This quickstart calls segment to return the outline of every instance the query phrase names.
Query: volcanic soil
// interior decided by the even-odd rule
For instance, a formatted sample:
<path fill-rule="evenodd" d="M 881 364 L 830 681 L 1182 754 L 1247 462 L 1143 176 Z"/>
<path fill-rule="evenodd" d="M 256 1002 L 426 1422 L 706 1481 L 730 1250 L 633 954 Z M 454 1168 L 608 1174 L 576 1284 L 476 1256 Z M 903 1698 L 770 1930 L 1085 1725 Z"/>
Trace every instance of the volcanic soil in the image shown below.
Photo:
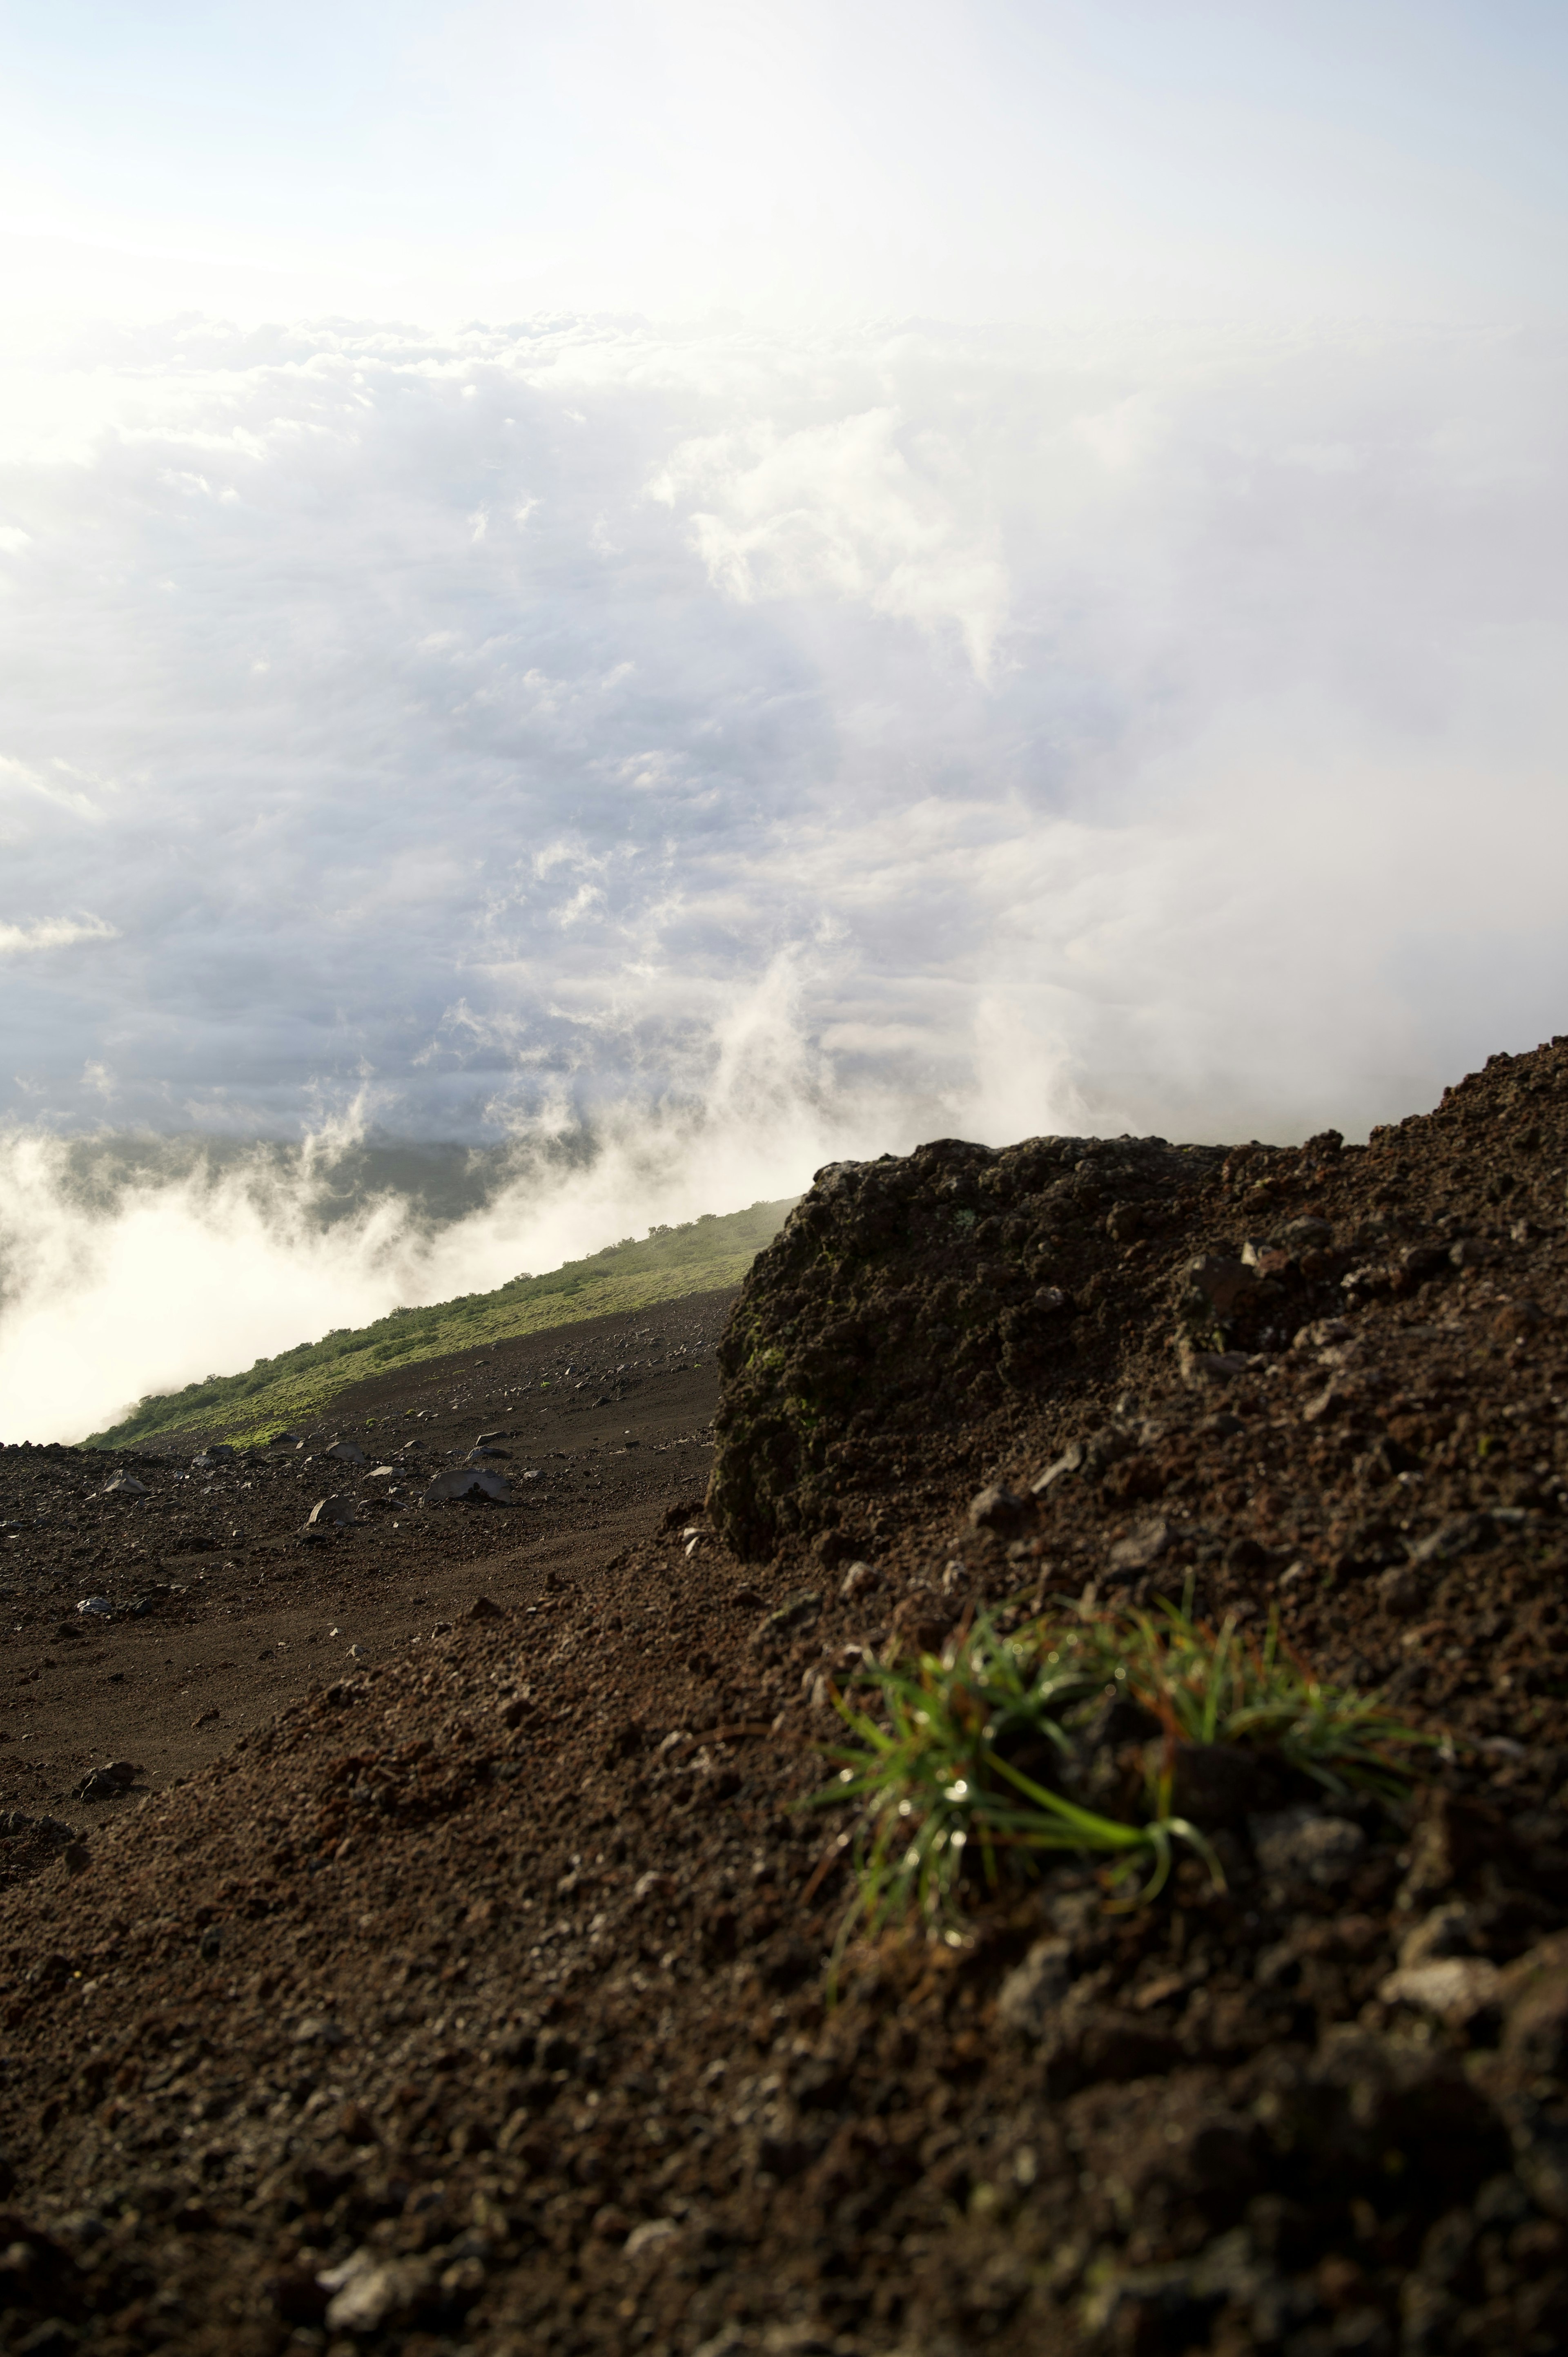
<path fill-rule="evenodd" d="M 712 1351 L 720 1301 L 570 1330 L 340 1401 L 331 1427 L 222 1469 L 29 1448 L 0 1458 L 15 1620 L 7 1835 L 0 2340 L 25 2351 L 634 2352 L 961 2357 L 962 2352 L 1554 2352 L 1568 2343 L 1568 1041 L 1489 1066 L 1368 1146 L 1174 1148 L 1155 1140 L 1035 1139 L 1000 1154 L 953 1142 L 822 1173 L 729 1308 L 714 1372 L 669 1365 Z M 982 1606 L 1000 1621 L 1179 1594 L 1255 1638 L 1272 1618 L 1304 1661 L 1433 1738 L 1402 1798 L 1322 1792 L 1244 1753 L 1180 1761 L 1219 1876 L 1196 1854 L 1144 1904 L 1117 1900 L 1090 1859 L 972 1887 L 950 1938 L 913 1927 L 849 1939 L 834 1989 L 825 1965 L 853 1899 L 848 1812 L 797 1805 L 823 1785 L 835 1695 L 875 1661 L 956 1645 Z M 413 1425 L 420 1481 L 490 1432 L 518 1505 L 376 1503 Z M 311 1504 L 351 1493 L 357 1529 L 301 1539 Z M 1125 1764 L 1113 1709 L 1082 1740 L 1108 1773 Z M 91 1637 L 54 1637 L 94 1593 L 113 1611 Z M 352 1436 L 371 1461 L 345 1474 L 322 1447 Z"/>

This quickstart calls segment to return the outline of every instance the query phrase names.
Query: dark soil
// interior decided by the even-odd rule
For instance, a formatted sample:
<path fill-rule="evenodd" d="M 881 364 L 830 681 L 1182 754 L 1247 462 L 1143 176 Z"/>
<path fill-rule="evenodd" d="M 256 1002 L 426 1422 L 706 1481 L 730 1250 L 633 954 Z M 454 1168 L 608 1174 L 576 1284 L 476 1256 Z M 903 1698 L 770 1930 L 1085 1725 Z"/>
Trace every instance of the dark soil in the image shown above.
<path fill-rule="evenodd" d="M 1568 1041 L 1477 1075 L 1367 1148 L 1174 1150 L 1156 1142 L 1037 1140 L 1002 1155 L 954 1145 L 825 1174 L 746 1281 L 725 1338 L 711 1516 L 696 1509 L 706 1448 L 671 1446 L 713 1412 L 702 1374 L 661 1375 L 614 1412 L 635 1440 L 614 1505 L 558 1486 L 548 1507 L 390 1509 L 341 1542 L 292 1536 L 317 1496 L 372 1482 L 253 1469 L 196 1486 L 121 1457 L 153 1493 L 130 1510 L 88 1497 L 106 1461 L 38 1450 L 0 1458 L 5 1513 L 50 1512 L 107 1554 L 57 1584 L 29 1531 L 14 1728 L 60 1764 L 21 1787 L 25 1812 L 62 1820 L 0 1845 L 34 1870 L 6 1898 L 0 2342 L 26 2350 L 739 2352 L 1554 2352 L 1568 2344 Z M 835 2008 L 822 1968 L 850 1897 L 837 1818 L 790 1806 L 822 1782 L 832 1685 L 875 1650 L 939 1646 L 972 1606 L 1177 1593 L 1190 1580 L 1199 1609 L 1280 1623 L 1312 1664 L 1448 1738 L 1407 1803 L 1278 1803 L 1219 1777 L 1206 1822 L 1228 1883 L 1189 1857 L 1160 1900 L 1116 1912 L 1089 1862 L 975 1893 L 957 1945 L 906 1934 L 849 1948 Z M 320 1649 L 222 1674 L 280 1677 L 275 1695 L 227 1690 L 221 1756 L 190 1772 L 194 1691 L 134 1722 L 45 1640 L 70 1595 L 170 1592 L 144 1617 L 177 1669 L 261 1609 L 263 1563 Z M 470 1389 L 460 1437 L 515 1426 L 509 1471 L 564 1469 L 504 1390 L 540 1377 L 542 1346 L 419 1370 L 419 1399 L 340 1402 L 336 1427 Z M 164 1791 L 77 1801 L 64 1775 L 140 1742 Z M 86 1648 L 131 1679 L 145 1623 L 118 1615 Z M 697 1304 L 621 1323 L 669 1348 Z M 347 1599 L 382 1616 L 356 1663 Z M 71 1751 L 54 1692 L 77 1695 Z"/>

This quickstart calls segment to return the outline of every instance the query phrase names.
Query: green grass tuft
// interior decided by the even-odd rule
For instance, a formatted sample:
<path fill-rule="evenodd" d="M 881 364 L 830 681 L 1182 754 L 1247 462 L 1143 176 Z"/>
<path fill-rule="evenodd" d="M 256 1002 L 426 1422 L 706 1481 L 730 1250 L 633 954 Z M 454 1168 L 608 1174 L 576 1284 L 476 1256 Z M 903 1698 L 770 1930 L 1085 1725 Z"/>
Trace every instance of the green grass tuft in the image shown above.
<path fill-rule="evenodd" d="M 962 1885 L 978 1876 L 988 1889 L 1054 1852 L 1106 1858 L 1112 1884 L 1126 1904 L 1153 1900 L 1168 1878 L 1177 1844 L 1195 1851 L 1222 1883 L 1220 1864 L 1201 1828 L 1170 1808 L 1176 1746 L 1182 1743 L 1247 1747 L 1340 1795 L 1356 1786 L 1392 1797 L 1406 1788 L 1409 1748 L 1433 1740 L 1398 1722 L 1375 1698 L 1327 1686 L 1282 1648 L 1273 1620 L 1261 1645 L 1247 1641 L 1229 1618 L 1219 1630 L 1193 1619 L 1189 1600 L 1151 1613 L 1070 1609 L 1004 1635 L 983 1613 L 942 1652 L 908 1665 L 870 1663 L 858 1677 L 864 1699 L 836 1698 L 852 1742 L 827 1750 L 839 1772 L 813 1801 L 858 1806 L 851 1845 L 858 1891 L 839 1943 L 859 1923 L 874 1933 L 897 1921 L 955 1936 Z M 1071 1787 L 1086 1725 L 1107 1699 L 1134 1701 L 1164 1729 L 1146 1748 L 1143 1803 L 1124 1817 L 1085 1807 L 1056 1781 Z"/>

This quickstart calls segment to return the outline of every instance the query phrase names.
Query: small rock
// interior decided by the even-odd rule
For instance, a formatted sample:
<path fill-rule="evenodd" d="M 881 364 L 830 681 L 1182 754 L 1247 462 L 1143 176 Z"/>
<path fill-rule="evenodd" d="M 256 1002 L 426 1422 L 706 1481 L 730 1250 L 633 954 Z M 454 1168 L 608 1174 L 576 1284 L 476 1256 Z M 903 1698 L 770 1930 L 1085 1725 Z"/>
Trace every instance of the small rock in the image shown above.
<path fill-rule="evenodd" d="M 327 1457 L 352 1466 L 362 1467 L 369 1461 L 358 1444 L 350 1440 L 341 1440 L 329 1445 L 322 1453 Z"/>
<path fill-rule="evenodd" d="M 294 2043 L 300 2045 L 317 2045 L 330 2050 L 341 2047 L 346 2041 L 345 2034 L 336 2021 L 329 2017 L 318 2015 L 306 2015 L 297 2021 L 293 2031 Z"/>
<path fill-rule="evenodd" d="M 1449 1955 L 1402 1967 L 1380 1984 L 1378 1996 L 1384 2004 L 1404 2004 L 1458 2028 L 1496 2000 L 1502 1977 L 1495 1964 L 1482 1957 Z"/>
<path fill-rule="evenodd" d="M 1425 1585 L 1409 1565 L 1396 1565 L 1378 1576 L 1372 1586 L 1385 1609 L 1396 1618 L 1409 1618 L 1421 1609 L 1426 1594 Z"/>
<path fill-rule="evenodd" d="M 88 1615 L 105 1620 L 113 1617 L 113 1605 L 106 1597 L 95 1596 L 80 1600 L 76 1608 L 79 1615 Z"/>
<path fill-rule="evenodd" d="M 1035 1942 L 1023 1961 L 1007 1974 L 1001 1986 L 996 2001 L 996 2018 L 1003 2028 L 1037 2040 L 1046 2036 L 1051 2015 L 1066 1995 L 1073 1977 L 1072 1948 L 1069 1940 L 1051 1935 Z"/>
<path fill-rule="evenodd" d="M 145 1496 L 150 1494 L 148 1487 L 128 1473 L 122 1473 L 106 1484 L 102 1494 L 107 1496 L 118 1494 L 136 1496 Z"/>
<path fill-rule="evenodd" d="M 1248 1826 L 1255 1856 L 1265 1875 L 1283 1885 L 1307 1883 L 1330 1889 L 1348 1878 L 1365 1850 L 1365 1835 L 1352 1822 L 1322 1814 L 1305 1805 L 1250 1817 Z"/>
<path fill-rule="evenodd" d="M 350 1527 L 358 1523 L 357 1501 L 349 1495 L 336 1494 L 318 1501 L 312 1509 L 307 1519 L 307 1528 L 321 1529 L 330 1525 Z"/>
<path fill-rule="evenodd" d="M 968 1519 L 975 1530 L 1002 1530 L 1014 1526 L 1028 1510 L 1028 1501 L 1003 1485 L 991 1485 L 982 1490 L 972 1499 L 968 1511 Z"/>
<path fill-rule="evenodd" d="M 1325 1318 L 1312 1322 L 1299 1329 L 1292 1340 L 1293 1350 L 1326 1349 L 1347 1341 L 1351 1338 L 1354 1329 L 1347 1320 L 1337 1318 Z"/>
<path fill-rule="evenodd" d="M 1155 1518 L 1138 1524 L 1123 1538 L 1111 1547 L 1109 1560 L 1111 1570 L 1121 1573 L 1139 1572 L 1149 1567 L 1167 1550 L 1171 1537 L 1170 1526 L 1165 1519 Z"/>
<path fill-rule="evenodd" d="M 302 1437 L 289 1429 L 285 1429 L 272 1435 L 266 1446 L 276 1447 L 303 1445 Z"/>
<path fill-rule="evenodd" d="M 510 1505 L 514 1502 L 509 1482 L 501 1474 L 483 1469 L 464 1468 L 439 1475 L 422 1494 L 422 1502 L 427 1504 L 457 1501 Z"/>
<path fill-rule="evenodd" d="M 1472 1953 L 1477 1926 L 1472 1909 L 1462 1901 L 1449 1901 L 1432 1910 L 1402 1941 L 1399 1951 L 1400 1968 L 1413 1968 L 1436 1959 Z"/>
<path fill-rule="evenodd" d="M 505 1617 L 504 1609 L 487 1596 L 481 1595 L 477 1597 L 465 1616 L 468 1622 L 478 1622 L 498 1620 Z"/>
<path fill-rule="evenodd" d="M 879 1574 L 872 1565 L 861 1560 L 855 1560 L 848 1566 L 840 1585 L 839 1593 L 842 1599 L 849 1600 L 871 1591 L 879 1584 Z"/>
<path fill-rule="evenodd" d="M 432 2287 L 431 2270 L 423 2261 L 390 2258 L 362 2248 L 340 2264 L 319 2274 L 317 2281 L 330 2296 L 326 2313 L 328 2330 L 369 2335 L 377 2331 L 385 2324 L 408 2315 Z"/>
<path fill-rule="evenodd" d="M 193 1728 L 198 1729 L 217 1722 L 220 1717 L 220 1709 L 214 1706 L 202 1712 L 192 1723 Z"/>
<path fill-rule="evenodd" d="M 75 1841 L 66 1846 L 61 1855 L 61 1862 L 68 1874 L 74 1876 L 85 1870 L 91 1862 L 90 1852 L 85 1843 Z"/>
<path fill-rule="evenodd" d="M 1326 1220 L 1309 1215 L 1304 1215 L 1288 1222 L 1282 1231 L 1283 1238 L 1294 1253 L 1299 1254 L 1308 1250 L 1325 1250 L 1332 1243 L 1333 1229 Z"/>
<path fill-rule="evenodd" d="M 632 2257 L 658 2249 L 676 2237 L 681 2231 L 678 2222 L 668 2218 L 646 2221 L 634 2228 L 624 2244 L 624 2256 Z"/>
<path fill-rule="evenodd" d="M 1486 1549 L 1496 1542 L 1498 1532 L 1493 1516 L 1480 1511 L 1454 1517 L 1412 1548 L 1413 1562 L 1446 1561 Z"/>
<path fill-rule="evenodd" d="M 74 1789 L 75 1796 L 86 1800 L 115 1797 L 133 1785 L 142 1770 L 134 1763 L 120 1760 L 88 1771 Z"/>

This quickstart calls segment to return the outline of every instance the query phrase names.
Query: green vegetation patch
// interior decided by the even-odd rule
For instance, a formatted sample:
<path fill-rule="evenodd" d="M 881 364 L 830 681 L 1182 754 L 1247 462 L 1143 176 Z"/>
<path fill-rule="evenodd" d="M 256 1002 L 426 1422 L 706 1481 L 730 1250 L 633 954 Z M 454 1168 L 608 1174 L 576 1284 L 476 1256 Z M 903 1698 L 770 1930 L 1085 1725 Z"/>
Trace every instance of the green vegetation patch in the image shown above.
<path fill-rule="evenodd" d="M 1377 1697 L 1327 1686 L 1281 1647 L 1274 1624 L 1254 1643 L 1229 1619 L 1218 1629 L 1194 1619 L 1188 1599 L 1147 1612 L 1067 1608 L 1005 1635 L 983 1613 L 939 1656 L 925 1653 L 911 1665 L 872 1663 L 860 1674 L 863 1701 L 838 1700 L 852 1741 L 828 1752 L 840 1772 L 815 1799 L 858 1804 L 852 1841 L 858 1893 L 844 1930 L 911 1921 L 950 1933 L 968 1882 L 993 1888 L 1004 1871 L 1026 1870 L 1046 1852 L 1104 1857 L 1112 1884 L 1130 1898 L 1152 1899 L 1168 1878 L 1177 1843 L 1197 1852 L 1219 1880 L 1219 1863 L 1202 1826 L 1173 1805 L 1184 1757 L 1217 1747 L 1249 1754 L 1311 1789 L 1340 1796 L 1359 1788 L 1393 1799 L 1407 1788 L 1412 1748 L 1434 1740 L 1397 1720 Z M 1135 1785 L 1106 1776 L 1109 1708 L 1147 1729 Z"/>
<path fill-rule="evenodd" d="M 641 1243 L 628 1238 L 542 1276 L 519 1276 L 495 1290 L 420 1308 L 401 1308 L 360 1329 L 339 1329 L 231 1376 L 211 1376 L 176 1394 L 145 1397 L 128 1417 L 82 1445 L 125 1448 L 174 1431 L 242 1443 L 263 1438 L 282 1425 L 316 1416 L 333 1397 L 355 1383 L 462 1351 L 610 1314 L 643 1310 L 663 1302 L 738 1285 L 755 1256 L 781 1227 L 793 1198 L 725 1215 L 707 1214 L 682 1226 L 653 1228 Z"/>

